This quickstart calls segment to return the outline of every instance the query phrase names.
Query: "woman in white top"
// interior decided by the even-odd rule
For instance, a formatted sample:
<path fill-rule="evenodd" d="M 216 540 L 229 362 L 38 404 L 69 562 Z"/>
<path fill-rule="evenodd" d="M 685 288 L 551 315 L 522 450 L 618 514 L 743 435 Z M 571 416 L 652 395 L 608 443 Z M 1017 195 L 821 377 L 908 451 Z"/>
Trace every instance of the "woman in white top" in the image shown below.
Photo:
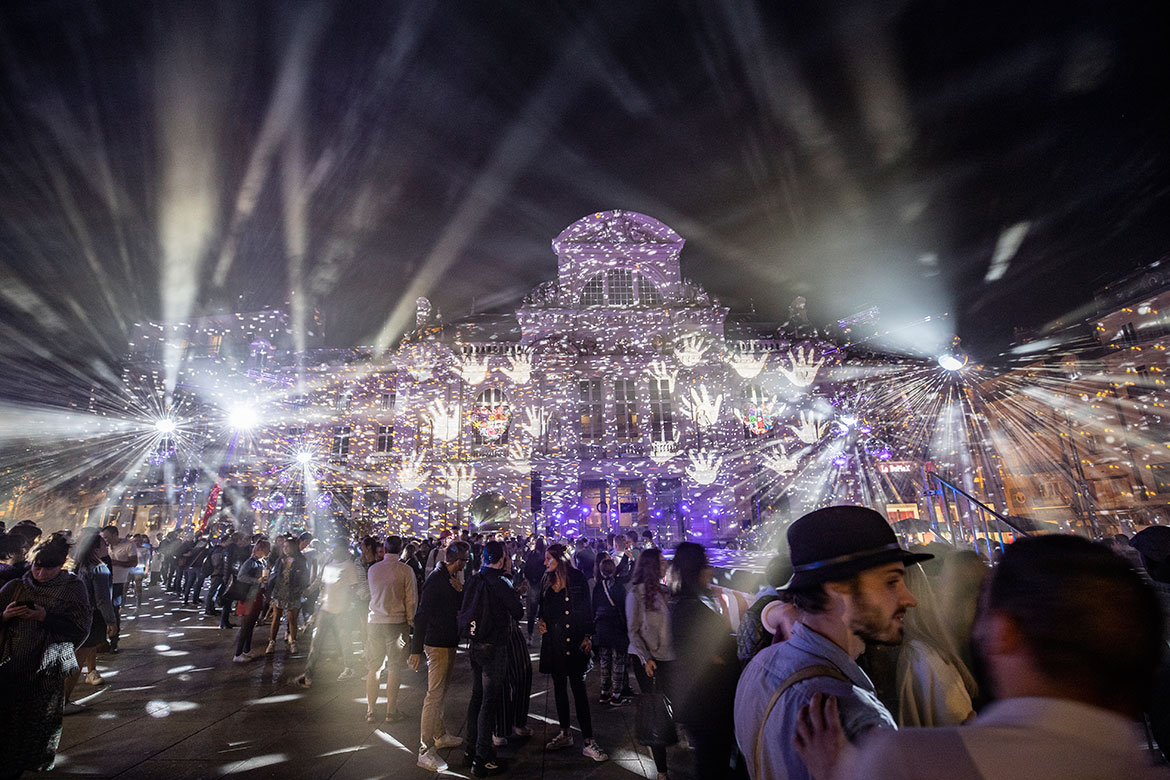
<path fill-rule="evenodd" d="M 669 594 L 662 582 L 666 569 L 666 561 L 658 548 L 647 548 L 638 556 L 631 579 L 631 588 L 626 596 L 627 625 L 630 642 L 629 651 L 632 656 L 629 665 L 633 669 L 642 693 L 659 692 L 669 694 L 671 667 L 675 657 L 671 644 L 668 602 Z M 665 780 L 667 776 L 666 747 L 651 747 L 659 780 Z"/>

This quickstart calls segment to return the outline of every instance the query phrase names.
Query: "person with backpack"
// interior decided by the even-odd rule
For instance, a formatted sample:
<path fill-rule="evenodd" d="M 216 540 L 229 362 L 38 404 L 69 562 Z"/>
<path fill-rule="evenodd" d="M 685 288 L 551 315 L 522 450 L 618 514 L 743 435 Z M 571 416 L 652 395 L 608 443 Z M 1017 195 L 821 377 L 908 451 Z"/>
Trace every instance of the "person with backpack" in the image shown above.
<path fill-rule="evenodd" d="M 454 666 L 459 638 L 458 615 L 462 605 L 464 588 L 457 575 L 465 568 L 469 557 L 469 546 L 463 542 L 454 542 L 446 548 L 443 564 L 430 573 L 424 583 L 414 618 L 414 629 L 411 640 L 411 653 L 408 662 L 413 671 L 418 672 L 424 654 L 426 659 L 427 686 L 421 713 L 420 744 L 417 765 L 434 772 L 446 771 L 447 763 L 438 755 L 438 750 L 455 747 L 463 743 L 462 739 L 446 731 L 443 719 L 443 707 Z"/>
<path fill-rule="evenodd" d="M 466 585 L 463 605 L 458 620 L 460 632 L 470 640 L 469 654 L 472 672 L 472 694 L 468 705 L 466 731 L 467 755 L 471 760 L 473 776 L 484 777 L 504 771 L 507 763 L 497 757 L 492 737 L 503 692 L 507 658 L 506 648 L 511 624 L 523 616 L 523 606 L 519 595 L 505 578 L 506 552 L 503 543 L 494 540 L 485 544 L 482 551 L 483 567 Z"/>
<path fill-rule="evenodd" d="M 572 746 L 574 742 L 571 732 L 568 687 L 572 688 L 579 724 L 584 740 L 582 754 L 598 762 L 607 760 L 608 756 L 593 739 L 591 715 L 584 681 L 592 652 L 592 640 L 595 628 L 591 601 L 586 577 L 572 565 L 566 546 L 554 543 L 546 549 L 546 571 L 541 588 L 538 629 L 542 637 L 539 668 L 542 673 L 551 674 L 553 685 L 560 731 L 545 747 L 550 751 Z"/>
<path fill-rule="evenodd" d="M 601 673 L 601 685 L 600 704 L 620 706 L 629 702 L 622 694 L 628 686 L 627 662 L 629 641 L 627 630 L 625 609 L 626 591 L 624 585 L 616 580 L 616 564 L 612 558 L 605 557 L 598 565 L 598 579 L 593 588 L 592 599 L 598 656 Z"/>
<path fill-rule="evenodd" d="M 785 584 L 791 575 L 791 567 L 785 556 L 776 556 L 767 563 L 765 574 L 765 586 L 760 591 L 756 599 L 740 618 L 736 634 L 738 659 L 742 665 L 746 665 L 758 652 L 773 643 L 774 635 L 768 629 L 763 620 L 763 612 L 772 604 L 780 601 L 779 588 Z"/>

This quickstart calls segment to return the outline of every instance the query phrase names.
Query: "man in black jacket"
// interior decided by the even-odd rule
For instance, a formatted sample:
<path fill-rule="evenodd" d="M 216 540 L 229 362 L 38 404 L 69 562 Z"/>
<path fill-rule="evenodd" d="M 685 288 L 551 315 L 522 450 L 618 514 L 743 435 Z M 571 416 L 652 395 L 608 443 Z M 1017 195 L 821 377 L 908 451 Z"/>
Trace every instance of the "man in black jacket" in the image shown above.
<path fill-rule="evenodd" d="M 446 732 L 443 721 L 443 706 L 455 659 L 459 636 L 457 618 L 462 603 L 463 587 L 457 575 L 465 568 L 469 555 L 467 542 L 452 542 L 445 550 L 445 560 L 428 575 L 424 583 L 415 616 L 410 655 L 408 662 L 413 671 L 418 672 L 422 656 L 425 652 L 428 678 L 421 716 L 420 749 L 417 762 L 420 767 L 436 772 L 445 771 L 448 766 L 436 751 L 461 745 L 462 739 Z M 435 749 L 429 749 L 432 739 Z"/>
<path fill-rule="evenodd" d="M 503 576 L 506 554 L 504 543 L 494 540 L 485 544 L 483 550 L 483 567 L 467 585 L 467 607 L 480 605 L 473 619 L 476 624 L 471 632 L 470 655 L 472 671 L 473 689 L 468 708 L 466 733 L 468 756 L 472 758 L 472 774 L 480 778 L 503 771 L 507 764 L 496 757 L 492 739 L 496 716 L 502 700 L 506 663 L 506 646 L 511 626 L 523 616 L 523 605 L 519 595 Z"/>

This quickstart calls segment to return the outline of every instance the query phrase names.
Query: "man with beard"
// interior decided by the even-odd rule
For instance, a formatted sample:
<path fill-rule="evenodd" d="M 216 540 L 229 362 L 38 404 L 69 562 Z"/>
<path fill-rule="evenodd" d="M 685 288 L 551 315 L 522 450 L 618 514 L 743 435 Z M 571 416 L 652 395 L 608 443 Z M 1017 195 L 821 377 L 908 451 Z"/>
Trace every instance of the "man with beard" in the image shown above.
<path fill-rule="evenodd" d="M 917 603 L 904 584 L 905 565 L 934 557 L 902 550 L 888 522 L 877 511 L 859 506 L 834 506 L 815 511 L 796 520 L 787 531 L 793 574 L 780 596 L 794 607 L 799 618 L 788 641 L 764 649 L 748 664 L 737 685 L 734 717 L 736 737 L 752 780 L 790 780 L 810 778 L 807 768 L 792 747 L 799 714 L 814 694 L 836 697 L 845 735 L 852 741 L 874 728 L 896 728 L 893 718 L 877 698 L 873 683 L 855 661 L 867 644 L 896 645 L 903 641 L 903 615 Z"/>

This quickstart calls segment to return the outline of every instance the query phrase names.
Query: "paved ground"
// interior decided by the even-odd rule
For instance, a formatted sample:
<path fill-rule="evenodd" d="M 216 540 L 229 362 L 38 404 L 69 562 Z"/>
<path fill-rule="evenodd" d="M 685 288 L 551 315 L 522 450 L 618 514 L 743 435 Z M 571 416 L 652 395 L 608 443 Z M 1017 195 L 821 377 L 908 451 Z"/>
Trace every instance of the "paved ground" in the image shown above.
<path fill-rule="evenodd" d="M 79 682 L 87 712 L 67 717 L 55 770 L 35 777 L 208 778 L 228 776 L 262 778 L 402 779 L 435 777 L 415 764 L 424 676 L 405 670 L 400 709 L 412 716 L 406 722 L 376 726 L 365 723 L 364 684 L 359 677 L 343 683 L 334 682 L 338 669 L 327 665 L 311 690 L 301 690 L 293 681 L 302 671 L 308 648 L 290 657 L 281 642 L 275 654 L 243 666 L 231 663 L 235 632 L 217 629 L 218 621 L 186 608 L 155 587 L 147 589 L 140 607 L 125 610 L 126 632 L 119 655 L 99 655 L 99 667 L 107 683 L 96 689 Z M 535 673 L 530 722 L 537 735 L 502 751 L 513 762 L 507 778 L 565 777 L 630 779 L 656 777 L 648 750 L 633 743 L 633 708 L 592 707 L 595 734 L 612 759 L 598 765 L 580 754 L 580 734 L 575 749 L 547 753 L 542 746 L 556 732 L 554 707 L 548 677 Z M 460 652 L 447 710 L 446 726 L 454 734 L 464 733 L 463 715 L 470 692 L 468 662 Z M 693 778 L 691 754 L 677 747 L 670 749 L 671 778 Z M 451 765 L 447 776 L 471 776 L 461 763 L 462 748 L 442 752 Z M 268 638 L 268 628 L 257 628 L 255 646 L 262 650 Z M 597 702 L 597 672 L 590 674 L 590 697 Z"/>

